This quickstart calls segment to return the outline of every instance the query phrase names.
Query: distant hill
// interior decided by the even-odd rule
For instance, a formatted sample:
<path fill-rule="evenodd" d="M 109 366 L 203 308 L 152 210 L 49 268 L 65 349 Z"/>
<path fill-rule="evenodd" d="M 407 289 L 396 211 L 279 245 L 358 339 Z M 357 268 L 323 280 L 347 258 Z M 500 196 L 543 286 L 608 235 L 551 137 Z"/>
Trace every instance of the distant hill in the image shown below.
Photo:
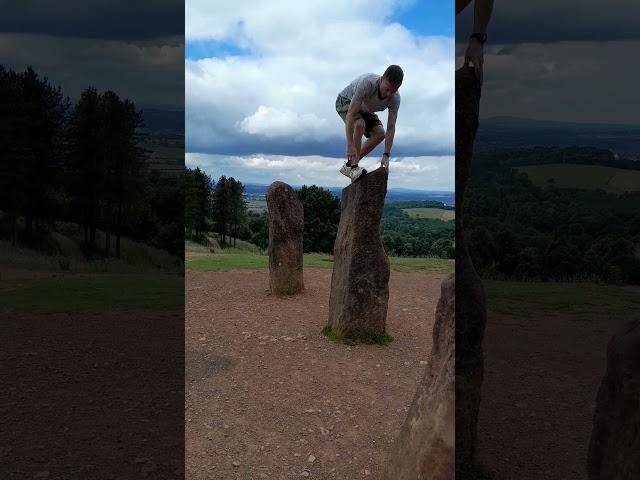
<path fill-rule="evenodd" d="M 635 159 L 640 159 L 640 125 L 612 124 L 598 124 L 578 123 L 538 120 L 506 116 L 481 118 L 476 143 L 478 149 L 501 147 L 564 146 L 588 146 L 609 149 L 623 156 Z"/>
<path fill-rule="evenodd" d="M 455 193 L 453 192 L 414 190 L 410 189 L 392 188 L 387 191 L 386 202 L 413 201 L 435 201 L 444 203 L 446 205 L 453 206 L 455 203 Z M 254 184 L 244 184 L 247 196 L 264 196 L 269 186 L 268 185 Z M 323 187 L 339 198 L 341 198 L 343 187 Z M 291 186 L 296 189 L 302 186 Z"/>
<path fill-rule="evenodd" d="M 141 107 L 143 119 L 146 128 L 150 130 L 159 130 L 184 131 L 184 118 L 185 113 L 184 110 L 176 110 L 164 109 L 153 107 L 145 107 Z"/>

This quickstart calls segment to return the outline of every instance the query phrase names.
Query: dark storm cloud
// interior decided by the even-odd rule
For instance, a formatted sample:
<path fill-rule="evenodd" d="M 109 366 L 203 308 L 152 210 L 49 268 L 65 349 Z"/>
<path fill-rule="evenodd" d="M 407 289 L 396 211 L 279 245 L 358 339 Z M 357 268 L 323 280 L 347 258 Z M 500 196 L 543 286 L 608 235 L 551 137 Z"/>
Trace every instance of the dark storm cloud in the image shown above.
<path fill-rule="evenodd" d="M 546 43 L 562 41 L 587 41 L 594 42 L 640 40 L 640 30 L 637 25 L 640 14 L 640 2 L 627 0 L 598 1 L 594 0 L 563 0 L 513 1 L 495 0 L 494 10 L 489 30 L 491 44 L 520 43 Z M 465 42 L 472 29 L 473 3 L 456 18 L 456 41 Z"/>
<path fill-rule="evenodd" d="M 0 17 L 0 33 L 19 33 L 48 35 L 59 37 L 76 37 L 100 39 L 141 40 L 173 36 L 184 36 L 184 1 L 176 0 L 116 0 L 102 1 L 70 0 L 25 0 L 23 1 L 3 1 Z"/>
<path fill-rule="evenodd" d="M 112 90 L 122 96 L 141 104 L 174 106 L 179 107 L 184 104 L 184 57 L 180 38 L 157 39 L 153 42 L 127 42 L 95 39 L 54 37 L 37 35 L 0 34 L 0 64 L 16 71 L 22 71 L 29 66 L 33 67 L 39 75 L 48 77 L 53 84 L 61 86 L 65 94 L 75 100 L 86 87 L 95 86 L 99 91 Z"/>
<path fill-rule="evenodd" d="M 244 135 L 243 136 L 220 138 L 214 143 L 210 141 L 201 143 L 187 135 L 186 151 L 197 153 L 203 153 L 244 156 L 257 154 L 272 155 L 301 156 L 310 154 L 337 158 L 345 157 L 345 140 L 341 136 L 321 141 L 307 140 L 298 143 L 292 142 L 288 139 L 267 139 L 263 137 L 255 137 Z M 453 154 L 452 148 L 432 148 L 404 146 L 399 142 L 394 147 L 393 152 L 395 157 L 406 156 L 441 156 Z M 380 145 L 371 156 L 381 155 L 383 151 Z"/>

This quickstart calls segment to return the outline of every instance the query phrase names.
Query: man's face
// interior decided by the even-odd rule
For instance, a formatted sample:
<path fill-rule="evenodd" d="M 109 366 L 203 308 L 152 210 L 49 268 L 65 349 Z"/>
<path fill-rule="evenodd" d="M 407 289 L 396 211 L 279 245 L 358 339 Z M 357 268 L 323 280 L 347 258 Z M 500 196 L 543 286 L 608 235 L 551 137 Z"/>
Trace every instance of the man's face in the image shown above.
<path fill-rule="evenodd" d="M 392 95 L 397 91 L 399 87 L 394 85 L 387 80 L 388 79 L 383 78 L 380 83 L 379 92 L 381 98 L 385 99 Z"/>

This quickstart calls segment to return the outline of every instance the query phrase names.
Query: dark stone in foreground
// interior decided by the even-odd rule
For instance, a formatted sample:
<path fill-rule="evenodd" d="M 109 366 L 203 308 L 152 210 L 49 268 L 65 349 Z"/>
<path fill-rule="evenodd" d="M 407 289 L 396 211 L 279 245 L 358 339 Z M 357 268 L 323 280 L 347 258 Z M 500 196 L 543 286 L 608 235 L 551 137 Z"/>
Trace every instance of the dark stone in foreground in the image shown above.
<path fill-rule="evenodd" d="M 454 479 L 455 417 L 455 390 L 454 383 L 455 367 L 454 363 L 455 349 L 454 339 L 455 317 L 455 274 L 451 274 L 442 282 L 441 294 L 436 311 L 436 317 L 433 329 L 433 347 L 431 357 L 412 404 L 385 469 L 384 480 L 450 480 Z"/>
<path fill-rule="evenodd" d="M 588 480 L 628 480 L 640 478 L 640 319 L 632 322 L 612 338 L 609 344 L 607 354 L 607 368 L 597 396 L 593 430 L 588 455 Z"/>
<path fill-rule="evenodd" d="M 272 293 L 278 295 L 288 295 L 298 293 L 304 289 L 303 278 L 303 237 L 304 219 L 303 206 L 296 193 L 290 186 L 282 182 L 273 182 L 269 188 L 266 194 L 268 212 L 269 240 L 268 248 L 270 288 Z"/>
<path fill-rule="evenodd" d="M 385 333 L 388 306 L 390 267 L 380 234 L 380 225 L 387 188 L 388 172 L 385 168 L 379 168 L 344 189 L 342 194 L 340 222 L 334 246 L 334 264 L 332 276 L 329 310 L 329 324 L 335 332 L 345 336 L 358 332 Z"/>
<path fill-rule="evenodd" d="M 456 419 L 456 446 L 455 450 L 456 466 L 460 467 L 474 462 L 477 440 L 477 426 L 481 397 L 481 389 L 484 371 L 482 346 L 487 316 L 484 290 L 480 279 L 474 267 L 464 238 L 462 204 L 466 186 L 470 176 L 474 142 L 478 126 L 479 105 L 481 89 L 472 67 L 464 67 L 456 71 L 456 211 L 460 213 L 456 214 L 456 323 L 455 327 L 456 377 L 455 385 Z"/>

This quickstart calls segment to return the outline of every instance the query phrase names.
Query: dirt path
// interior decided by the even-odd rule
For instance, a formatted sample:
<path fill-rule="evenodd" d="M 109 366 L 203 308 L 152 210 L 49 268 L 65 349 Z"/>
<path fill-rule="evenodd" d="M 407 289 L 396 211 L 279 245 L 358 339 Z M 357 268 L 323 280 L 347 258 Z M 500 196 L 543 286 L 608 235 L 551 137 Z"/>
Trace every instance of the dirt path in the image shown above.
<path fill-rule="evenodd" d="M 509 316 L 490 313 L 485 336 L 485 375 L 480 412 L 478 456 L 480 461 L 497 472 L 497 479 L 541 480 L 546 479 L 583 480 L 587 478 L 586 469 L 587 454 L 592 427 L 592 415 L 595 399 L 606 365 L 606 348 L 609 340 L 630 318 L 610 318 L 601 315 L 587 318 L 569 315 L 550 315 L 533 317 Z"/>
<path fill-rule="evenodd" d="M 177 478 L 183 467 L 183 370 L 182 311 L 117 311 L 106 313 L 65 313 L 43 314 L 0 309 L 0 385 L 0 473 L 2 480 L 17 480 L 38 478 L 51 480 L 72 479 Z"/>
<path fill-rule="evenodd" d="M 331 271 L 305 269 L 305 294 L 290 298 L 277 298 L 267 295 L 267 271 L 187 272 L 186 279 L 186 465 L 188 479 L 279 479 L 300 478 L 335 479 L 380 478 L 387 453 L 405 417 L 431 349 L 431 329 L 443 274 L 391 273 L 390 304 L 387 326 L 394 340 L 389 347 L 371 346 L 350 347 L 330 342 L 320 331 L 327 321 L 328 302 Z"/>

